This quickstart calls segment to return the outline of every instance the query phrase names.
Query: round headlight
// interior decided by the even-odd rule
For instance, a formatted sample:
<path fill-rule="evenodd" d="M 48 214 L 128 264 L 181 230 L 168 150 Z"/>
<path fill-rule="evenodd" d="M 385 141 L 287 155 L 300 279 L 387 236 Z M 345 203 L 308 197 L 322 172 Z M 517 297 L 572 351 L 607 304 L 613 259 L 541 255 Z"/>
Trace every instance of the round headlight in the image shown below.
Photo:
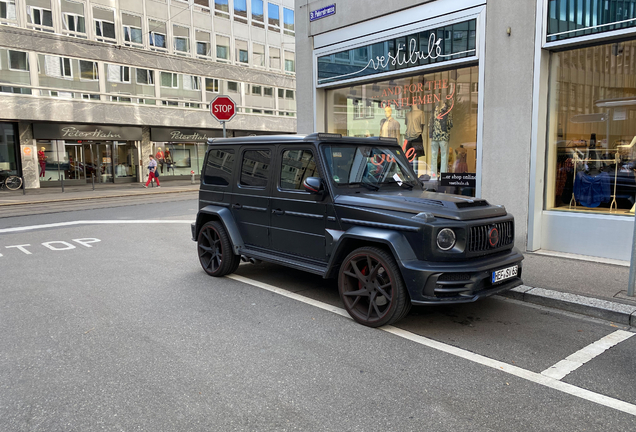
<path fill-rule="evenodd" d="M 437 236 L 437 245 L 441 250 L 445 251 L 449 250 L 453 248 L 456 242 L 456 238 L 455 234 L 453 230 L 448 228 L 445 228 L 440 231 Z"/>

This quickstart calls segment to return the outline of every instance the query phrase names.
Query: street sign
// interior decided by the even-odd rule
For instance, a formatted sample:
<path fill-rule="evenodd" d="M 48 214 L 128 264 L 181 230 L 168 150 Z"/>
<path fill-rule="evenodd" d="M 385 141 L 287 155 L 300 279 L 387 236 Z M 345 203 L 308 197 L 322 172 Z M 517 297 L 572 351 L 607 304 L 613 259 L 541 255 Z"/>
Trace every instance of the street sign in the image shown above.
<path fill-rule="evenodd" d="M 210 104 L 210 113 L 217 121 L 222 122 L 230 121 L 234 117 L 236 113 L 236 106 L 234 102 L 230 97 L 226 96 L 217 96 Z"/>

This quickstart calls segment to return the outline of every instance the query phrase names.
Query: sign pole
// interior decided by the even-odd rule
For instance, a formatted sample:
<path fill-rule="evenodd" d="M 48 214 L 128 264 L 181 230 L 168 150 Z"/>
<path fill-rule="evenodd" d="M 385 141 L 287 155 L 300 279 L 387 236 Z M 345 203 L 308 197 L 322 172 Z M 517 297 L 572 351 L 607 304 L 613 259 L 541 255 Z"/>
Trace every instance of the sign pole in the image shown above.
<path fill-rule="evenodd" d="M 224 138 L 228 137 L 226 135 L 226 123 L 224 120 L 222 123 L 221 121 L 223 128 L 223 138 Z"/>

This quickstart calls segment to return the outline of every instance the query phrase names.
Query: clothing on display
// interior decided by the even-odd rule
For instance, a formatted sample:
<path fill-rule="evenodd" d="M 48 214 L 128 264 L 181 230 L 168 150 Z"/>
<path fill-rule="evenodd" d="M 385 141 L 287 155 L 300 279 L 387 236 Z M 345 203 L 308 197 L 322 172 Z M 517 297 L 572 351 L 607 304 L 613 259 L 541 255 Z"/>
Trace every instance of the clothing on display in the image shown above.
<path fill-rule="evenodd" d="M 447 172 L 448 166 L 448 141 L 432 140 L 431 143 L 431 161 L 432 167 L 436 172 L 437 170 L 438 150 L 441 154 L 441 161 L 440 172 Z"/>
<path fill-rule="evenodd" d="M 40 177 L 45 177 L 46 163 L 47 157 L 44 152 L 44 146 L 42 149 L 38 151 L 38 159 L 40 170 Z"/>
<path fill-rule="evenodd" d="M 602 172 L 596 176 L 592 176 L 580 170 L 576 175 L 574 183 L 573 191 L 575 199 L 583 206 L 588 207 L 597 207 L 602 203 L 609 202 L 611 198 L 611 189 L 610 185 L 611 179 L 607 172 Z"/>
<path fill-rule="evenodd" d="M 399 142 L 400 136 L 400 126 L 399 122 L 392 117 L 392 108 L 388 105 L 385 109 L 385 118 L 382 119 L 380 123 L 380 137 L 389 137 L 396 138 Z"/>
<path fill-rule="evenodd" d="M 461 146 L 457 149 L 455 151 L 457 158 L 454 165 L 454 173 L 468 173 L 467 156 L 467 150 Z"/>
<path fill-rule="evenodd" d="M 447 112 L 450 108 L 445 101 L 436 106 L 434 110 L 432 110 L 429 125 L 429 139 L 437 141 L 444 141 L 448 142 L 450 139 L 450 131 L 453 126 L 452 117 L 452 112 Z M 442 116 L 445 112 L 447 114 Z"/>
<path fill-rule="evenodd" d="M 163 173 L 164 157 L 164 153 L 163 153 L 161 148 L 159 147 L 157 152 L 155 156 L 156 160 L 160 167 L 160 172 Z"/>

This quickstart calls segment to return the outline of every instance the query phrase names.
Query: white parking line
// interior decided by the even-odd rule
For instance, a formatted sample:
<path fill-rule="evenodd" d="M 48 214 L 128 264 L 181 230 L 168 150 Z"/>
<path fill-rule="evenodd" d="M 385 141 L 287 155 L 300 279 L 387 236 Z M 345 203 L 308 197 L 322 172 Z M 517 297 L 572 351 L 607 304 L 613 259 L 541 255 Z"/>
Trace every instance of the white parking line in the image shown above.
<path fill-rule="evenodd" d="M 614 346 L 634 336 L 634 333 L 629 332 L 622 330 L 617 330 L 571 355 L 545 370 L 541 374 L 558 380 L 562 379 L 570 373 Z"/>
<path fill-rule="evenodd" d="M 82 220 L 78 221 L 73 221 L 56 223 L 40 225 L 36 225 L 20 227 L 0 229 L 0 234 L 6 233 L 30 231 L 40 229 L 64 227 L 79 225 L 104 224 L 191 224 L 194 220 Z"/>
<path fill-rule="evenodd" d="M 391 326 L 384 326 L 379 329 L 427 347 L 489 367 L 497 370 L 552 389 L 601 405 L 636 416 L 636 405 L 632 404 L 578 387 L 541 374 L 530 371 L 449 345 Z M 229 275 L 228 278 L 260 288 L 322 309 L 342 316 L 351 319 L 347 312 L 343 309 L 315 300 L 307 298 L 295 293 L 286 291 L 271 285 L 236 275 Z"/>

